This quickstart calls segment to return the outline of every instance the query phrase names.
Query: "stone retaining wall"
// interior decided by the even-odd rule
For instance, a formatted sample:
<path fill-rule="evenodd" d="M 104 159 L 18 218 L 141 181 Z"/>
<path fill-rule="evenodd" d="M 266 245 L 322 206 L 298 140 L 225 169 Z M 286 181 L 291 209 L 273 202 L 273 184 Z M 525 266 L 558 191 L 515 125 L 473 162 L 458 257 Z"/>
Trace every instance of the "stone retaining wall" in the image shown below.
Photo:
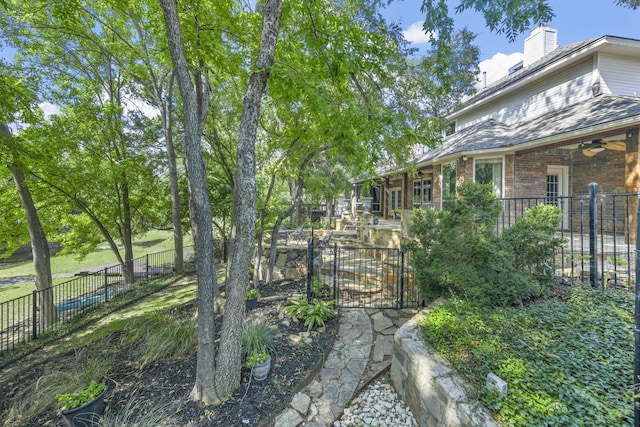
<path fill-rule="evenodd" d="M 426 347 L 422 339 L 422 334 L 418 325 L 429 313 L 432 308 L 443 302 L 439 300 L 431 306 L 423 310 L 397 330 L 394 337 L 394 347 L 391 371 L 391 377 L 395 388 L 400 397 L 409 405 L 418 425 L 426 427 L 446 426 L 475 427 L 497 427 L 498 425 L 487 410 L 479 404 L 471 401 L 466 396 L 466 385 L 445 360 Z"/>
<path fill-rule="evenodd" d="M 273 273 L 273 279 L 276 280 L 286 279 L 295 280 L 306 278 L 307 270 L 306 260 L 307 256 L 307 244 L 298 246 L 286 246 L 278 247 Z M 266 271 L 268 267 L 268 260 L 270 248 L 266 247 L 261 261 L 263 271 Z"/>

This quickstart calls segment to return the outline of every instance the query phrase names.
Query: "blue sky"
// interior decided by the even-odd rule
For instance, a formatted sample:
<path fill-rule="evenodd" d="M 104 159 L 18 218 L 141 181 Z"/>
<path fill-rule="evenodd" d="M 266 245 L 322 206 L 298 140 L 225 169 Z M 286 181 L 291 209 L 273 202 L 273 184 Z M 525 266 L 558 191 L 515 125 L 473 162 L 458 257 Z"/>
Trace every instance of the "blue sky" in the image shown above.
<path fill-rule="evenodd" d="M 584 0 L 580 1 L 560 0 L 550 0 L 549 3 L 556 16 L 548 25 L 558 31 L 558 45 L 565 45 L 580 41 L 605 35 L 609 35 L 640 39 L 640 9 L 635 11 L 621 6 L 616 6 L 614 0 Z M 518 37 L 514 42 L 510 43 L 505 36 L 492 33 L 485 27 L 484 19 L 480 14 L 473 11 L 467 11 L 462 14 L 454 16 L 456 27 L 461 28 L 466 25 L 469 29 L 478 35 L 476 42 L 481 51 L 481 70 L 487 71 L 488 84 L 495 80 L 512 65 L 522 59 L 524 39 L 529 35 L 529 30 Z M 400 23 L 405 32 L 405 37 L 417 47 L 426 47 L 426 38 L 422 32 L 421 27 L 424 16 L 420 11 L 421 0 L 396 0 L 386 8 L 384 15 L 390 20 Z M 456 0 L 449 0 L 451 11 L 460 2 Z"/>

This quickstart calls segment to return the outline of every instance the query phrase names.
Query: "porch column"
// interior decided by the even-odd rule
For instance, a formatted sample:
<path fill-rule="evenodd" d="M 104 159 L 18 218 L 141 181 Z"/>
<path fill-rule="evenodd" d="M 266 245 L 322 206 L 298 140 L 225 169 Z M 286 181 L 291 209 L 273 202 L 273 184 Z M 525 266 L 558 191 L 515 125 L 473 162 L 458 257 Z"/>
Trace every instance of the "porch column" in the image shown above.
<path fill-rule="evenodd" d="M 383 182 L 381 199 L 382 209 L 382 214 L 384 219 L 388 219 L 389 211 L 388 207 L 389 189 L 389 177 L 385 177 Z"/>
<path fill-rule="evenodd" d="M 352 185 L 350 197 L 351 203 L 351 207 L 350 212 L 352 216 L 355 216 L 356 212 L 356 205 L 357 201 L 356 196 L 355 185 Z"/>
<path fill-rule="evenodd" d="M 637 193 L 640 187 L 640 165 L 638 161 L 639 157 L 639 128 L 637 127 L 626 132 L 625 174 L 625 193 Z M 631 231 L 636 229 L 637 213 L 637 207 L 634 207 L 629 215 L 629 223 Z M 636 242 L 636 234 L 632 231 L 630 234 L 630 243 L 635 244 Z"/>

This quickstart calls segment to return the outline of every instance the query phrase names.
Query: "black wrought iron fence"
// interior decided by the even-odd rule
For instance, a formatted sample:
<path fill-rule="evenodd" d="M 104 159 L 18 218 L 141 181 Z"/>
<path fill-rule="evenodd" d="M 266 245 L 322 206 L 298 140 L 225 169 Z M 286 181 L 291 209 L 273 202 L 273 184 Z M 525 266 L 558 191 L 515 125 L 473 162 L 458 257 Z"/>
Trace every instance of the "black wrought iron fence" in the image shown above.
<path fill-rule="evenodd" d="M 588 281 L 595 287 L 617 287 L 631 290 L 635 281 L 635 237 L 634 232 L 636 221 L 637 194 L 599 194 L 595 185 L 589 195 L 583 195 L 567 197 L 552 197 L 508 198 L 502 199 L 503 209 L 497 225 L 498 232 L 510 226 L 529 209 L 539 204 L 553 204 L 559 208 L 562 216 L 557 235 L 565 240 L 565 245 L 557 251 L 554 261 L 557 275 L 567 281 Z"/>
<path fill-rule="evenodd" d="M 92 310 L 137 285 L 174 274 L 174 250 L 169 250 L 143 256 L 133 260 L 125 266 L 121 265 L 110 266 L 96 272 L 81 271 L 72 279 L 43 290 L 35 290 L 29 294 L 0 303 L 0 354 L 13 348 L 18 344 L 31 340 L 35 340 L 40 333 L 54 325 L 86 312 Z M 193 246 L 184 247 L 184 256 L 186 260 L 193 255 Z"/>
<path fill-rule="evenodd" d="M 367 307 L 365 308 L 389 308 L 398 309 L 419 306 L 419 293 L 414 284 L 412 269 L 404 252 L 397 248 L 390 248 L 363 246 L 316 245 L 312 239 L 308 242 L 307 263 L 307 292 L 311 297 L 313 280 L 320 280 L 329 291 L 329 297 L 335 299 L 337 307 L 346 308 Z"/>

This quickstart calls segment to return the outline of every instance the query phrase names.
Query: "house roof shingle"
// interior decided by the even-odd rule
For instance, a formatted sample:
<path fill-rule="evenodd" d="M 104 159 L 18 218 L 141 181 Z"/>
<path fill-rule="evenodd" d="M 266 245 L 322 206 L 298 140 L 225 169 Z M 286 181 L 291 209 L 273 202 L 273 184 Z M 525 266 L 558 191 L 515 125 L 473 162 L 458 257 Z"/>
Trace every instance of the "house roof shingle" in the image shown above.
<path fill-rule="evenodd" d="M 532 75 L 556 61 L 570 55 L 599 40 L 603 39 L 608 36 L 603 36 L 563 46 L 559 46 L 539 60 L 527 67 L 521 69 L 500 79 L 467 100 L 458 108 L 452 114 L 464 109 L 466 107 L 476 103 L 527 77 Z"/>
<path fill-rule="evenodd" d="M 551 112 L 537 118 L 512 126 L 508 126 L 491 119 L 464 129 L 445 138 L 442 145 L 424 154 L 416 163 L 421 164 L 432 162 L 458 154 L 505 149 L 509 149 L 528 144 L 554 136 L 561 138 L 589 128 L 610 124 L 615 127 L 616 122 L 620 122 L 635 118 L 640 122 L 640 98 L 625 96 L 601 95 L 558 111 Z"/>

